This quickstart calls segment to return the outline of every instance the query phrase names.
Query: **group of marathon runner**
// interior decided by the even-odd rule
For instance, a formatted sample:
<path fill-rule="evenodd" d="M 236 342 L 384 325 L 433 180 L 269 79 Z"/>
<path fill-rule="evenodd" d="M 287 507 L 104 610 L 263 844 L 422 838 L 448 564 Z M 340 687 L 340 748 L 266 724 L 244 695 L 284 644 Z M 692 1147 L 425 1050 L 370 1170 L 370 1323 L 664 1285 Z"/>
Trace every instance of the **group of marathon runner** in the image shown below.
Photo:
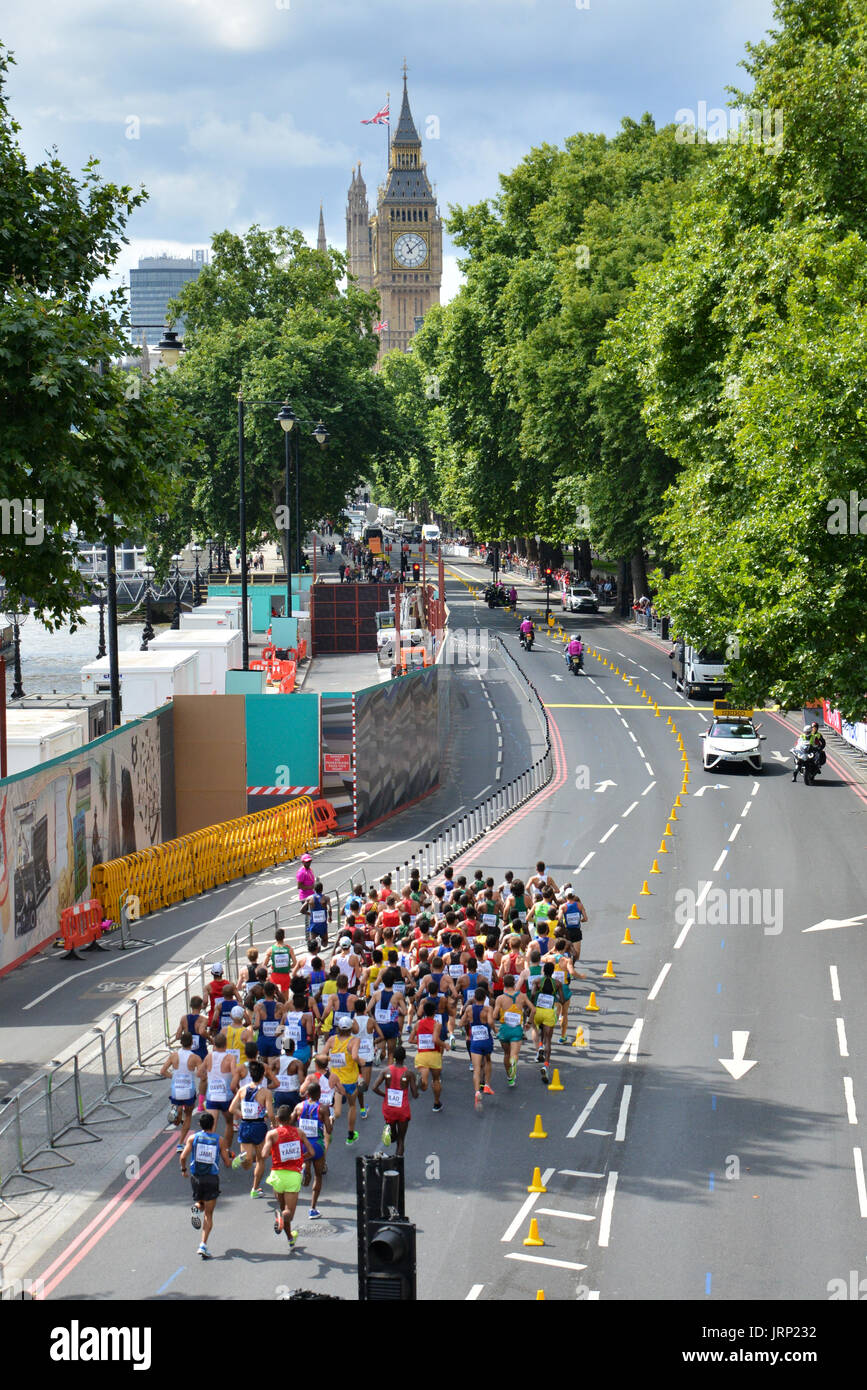
<path fill-rule="evenodd" d="M 357 1119 L 368 1119 L 371 1093 L 382 1099 L 382 1146 L 404 1153 L 412 1101 L 430 1089 L 435 1113 L 442 1112 L 444 1057 L 462 1046 L 467 1054 L 476 1111 L 492 1094 L 494 1046 L 499 1043 L 506 1086 L 515 1087 L 521 1048 L 529 1033 L 543 1083 L 548 1083 L 553 1037 L 566 1044 L 572 980 L 584 978 L 578 969 L 586 910 L 570 884 L 560 890 L 541 861 L 524 881 L 509 872 L 501 884 L 477 871 L 472 881 L 446 867 L 443 882 L 431 889 L 415 869 L 401 890 L 387 874 L 376 887 L 357 886 L 346 904 L 335 945 L 327 947 L 333 925 L 331 904 L 305 855 L 298 877 L 307 948 L 296 953 L 280 927 L 266 951 L 251 946 L 237 982 L 225 980 L 223 964 L 213 964 L 206 998 L 192 997 L 160 1074 L 171 1079 L 170 1120 L 179 1126 L 180 1172 L 192 1178 L 192 1225 L 202 1233 L 198 1253 L 207 1260 L 222 1165 L 252 1174 L 251 1198 L 264 1198 L 263 1180 L 276 1196 L 275 1233 L 286 1235 L 290 1252 L 298 1237 L 292 1224 L 302 1187 L 310 1187 L 309 1219 L 317 1219 L 334 1127 L 346 1114 L 346 1146 L 358 1143 Z"/>

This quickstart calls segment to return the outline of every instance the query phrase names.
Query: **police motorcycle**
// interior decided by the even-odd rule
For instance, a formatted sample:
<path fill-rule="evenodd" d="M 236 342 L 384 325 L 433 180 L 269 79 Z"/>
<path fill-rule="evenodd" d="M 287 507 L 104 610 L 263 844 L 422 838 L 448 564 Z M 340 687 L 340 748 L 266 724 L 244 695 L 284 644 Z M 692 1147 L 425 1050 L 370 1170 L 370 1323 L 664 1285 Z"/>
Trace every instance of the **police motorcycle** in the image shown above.
<path fill-rule="evenodd" d="M 802 773 L 805 785 L 811 786 L 821 770 L 821 756 L 820 749 L 812 745 L 806 735 L 801 735 L 792 750 L 794 765 L 792 780 L 796 781 L 799 773 Z"/>

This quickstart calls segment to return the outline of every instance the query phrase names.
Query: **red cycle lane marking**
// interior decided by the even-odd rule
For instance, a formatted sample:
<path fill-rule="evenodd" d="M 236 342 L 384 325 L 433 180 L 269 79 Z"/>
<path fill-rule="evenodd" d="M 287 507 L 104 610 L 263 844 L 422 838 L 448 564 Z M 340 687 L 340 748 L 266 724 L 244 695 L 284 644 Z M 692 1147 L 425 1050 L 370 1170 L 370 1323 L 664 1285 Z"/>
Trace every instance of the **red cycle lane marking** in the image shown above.
<path fill-rule="evenodd" d="M 160 1173 L 175 1154 L 177 1143 L 176 1135 L 172 1135 L 147 1161 L 139 1175 L 130 1185 L 130 1191 L 115 1194 L 91 1222 L 65 1249 L 49 1267 L 37 1282 L 40 1299 L 45 1300 L 103 1237 L 136 1199 Z M 59 1269 L 56 1277 L 50 1277 Z"/>
<path fill-rule="evenodd" d="M 484 837 L 480 845 L 466 856 L 461 856 L 455 867 L 466 867 L 487 854 L 488 847 L 495 842 L 537 808 L 540 803 L 555 794 L 562 786 L 568 775 L 564 748 L 559 728 L 556 722 L 548 711 L 548 720 L 552 735 L 552 746 L 555 762 L 555 774 L 551 784 L 542 792 L 533 797 L 530 803 L 522 810 L 508 817 L 501 827 Z"/>

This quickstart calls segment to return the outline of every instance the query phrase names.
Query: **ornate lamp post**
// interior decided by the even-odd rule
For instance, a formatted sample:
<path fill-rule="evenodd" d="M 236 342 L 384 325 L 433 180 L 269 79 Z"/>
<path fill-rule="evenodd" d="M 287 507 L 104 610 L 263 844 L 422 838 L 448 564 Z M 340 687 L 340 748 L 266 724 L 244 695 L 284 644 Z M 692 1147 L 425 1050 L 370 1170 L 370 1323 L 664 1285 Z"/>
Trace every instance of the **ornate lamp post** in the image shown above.
<path fill-rule="evenodd" d="M 175 596 L 175 602 L 171 626 L 171 630 L 175 631 L 179 630 L 181 613 L 180 588 L 180 564 L 181 556 L 175 553 L 171 558 L 174 566 Z"/>
<path fill-rule="evenodd" d="M 201 578 L 199 566 L 199 556 L 203 548 L 198 542 L 194 542 L 189 548 L 194 556 L 195 565 L 194 588 L 194 605 L 199 607 L 202 603 L 201 586 Z"/>
<path fill-rule="evenodd" d="M 153 566 L 145 563 L 142 567 L 142 572 L 145 578 L 145 623 L 140 650 L 147 651 L 149 642 L 155 637 L 151 621 L 152 615 L 151 603 L 152 595 L 151 582 L 155 571 Z"/>
<path fill-rule="evenodd" d="M 20 626 L 27 620 L 28 610 L 24 602 L 19 599 L 16 608 L 9 608 L 4 615 L 7 622 L 11 622 L 13 627 L 14 671 L 13 688 L 10 695 L 11 700 L 24 699 L 25 693 L 23 689 L 20 654 Z"/>
<path fill-rule="evenodd" d="M 98 582 L 94 587 L 94 591 L 99 608 L 99 647 L 96 655 L 97 659 L 103 659 L 106 655 L 105 624 L 105 609 L 107 593 L 105 586 Z"/>

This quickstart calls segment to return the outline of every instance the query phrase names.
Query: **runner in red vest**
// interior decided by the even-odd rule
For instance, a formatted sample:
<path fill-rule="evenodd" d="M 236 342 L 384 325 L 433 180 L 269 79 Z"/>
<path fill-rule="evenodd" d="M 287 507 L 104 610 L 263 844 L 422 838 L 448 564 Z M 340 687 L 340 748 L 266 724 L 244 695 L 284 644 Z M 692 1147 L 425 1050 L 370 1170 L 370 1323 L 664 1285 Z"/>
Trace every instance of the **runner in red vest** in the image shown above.
<path fill-rule="evenodd" d="M 382 1139 L 383 1144 L 390 1145 L 396 1138 L 397 1156 L 403 1156 L 408 1125 L 411 1119 L 410 1096 L 419 1097 L 415 1075 L 403 1066 L 406 1055 L 404 1047 L 399 1043 L 394 1050 L 394 1063 L 383 1070 L 373 1088 L 374 1092 L 383 1097 L 383 1116 L 385 1123 Z"/>
<path fill-rule="evenodd" d="M 267 1181 L 276 1194 L 278 1209 L 274 1223 L 275 1234 L 286 1231 L 290 1252 L 294 1250 L 298 1233 L 290 1229 L 302 1183 L 302 1171 L 305 1159 L 313 1155 L 312 1147 L 300 1130 L 291 1125 L 292 1109 L 285 1105 L 278 1108 L 277 1115 L 277 1127 L 267 1133 L 262 1152 L 263 1158 L 271 1157 L 272 1169 Z"/>

